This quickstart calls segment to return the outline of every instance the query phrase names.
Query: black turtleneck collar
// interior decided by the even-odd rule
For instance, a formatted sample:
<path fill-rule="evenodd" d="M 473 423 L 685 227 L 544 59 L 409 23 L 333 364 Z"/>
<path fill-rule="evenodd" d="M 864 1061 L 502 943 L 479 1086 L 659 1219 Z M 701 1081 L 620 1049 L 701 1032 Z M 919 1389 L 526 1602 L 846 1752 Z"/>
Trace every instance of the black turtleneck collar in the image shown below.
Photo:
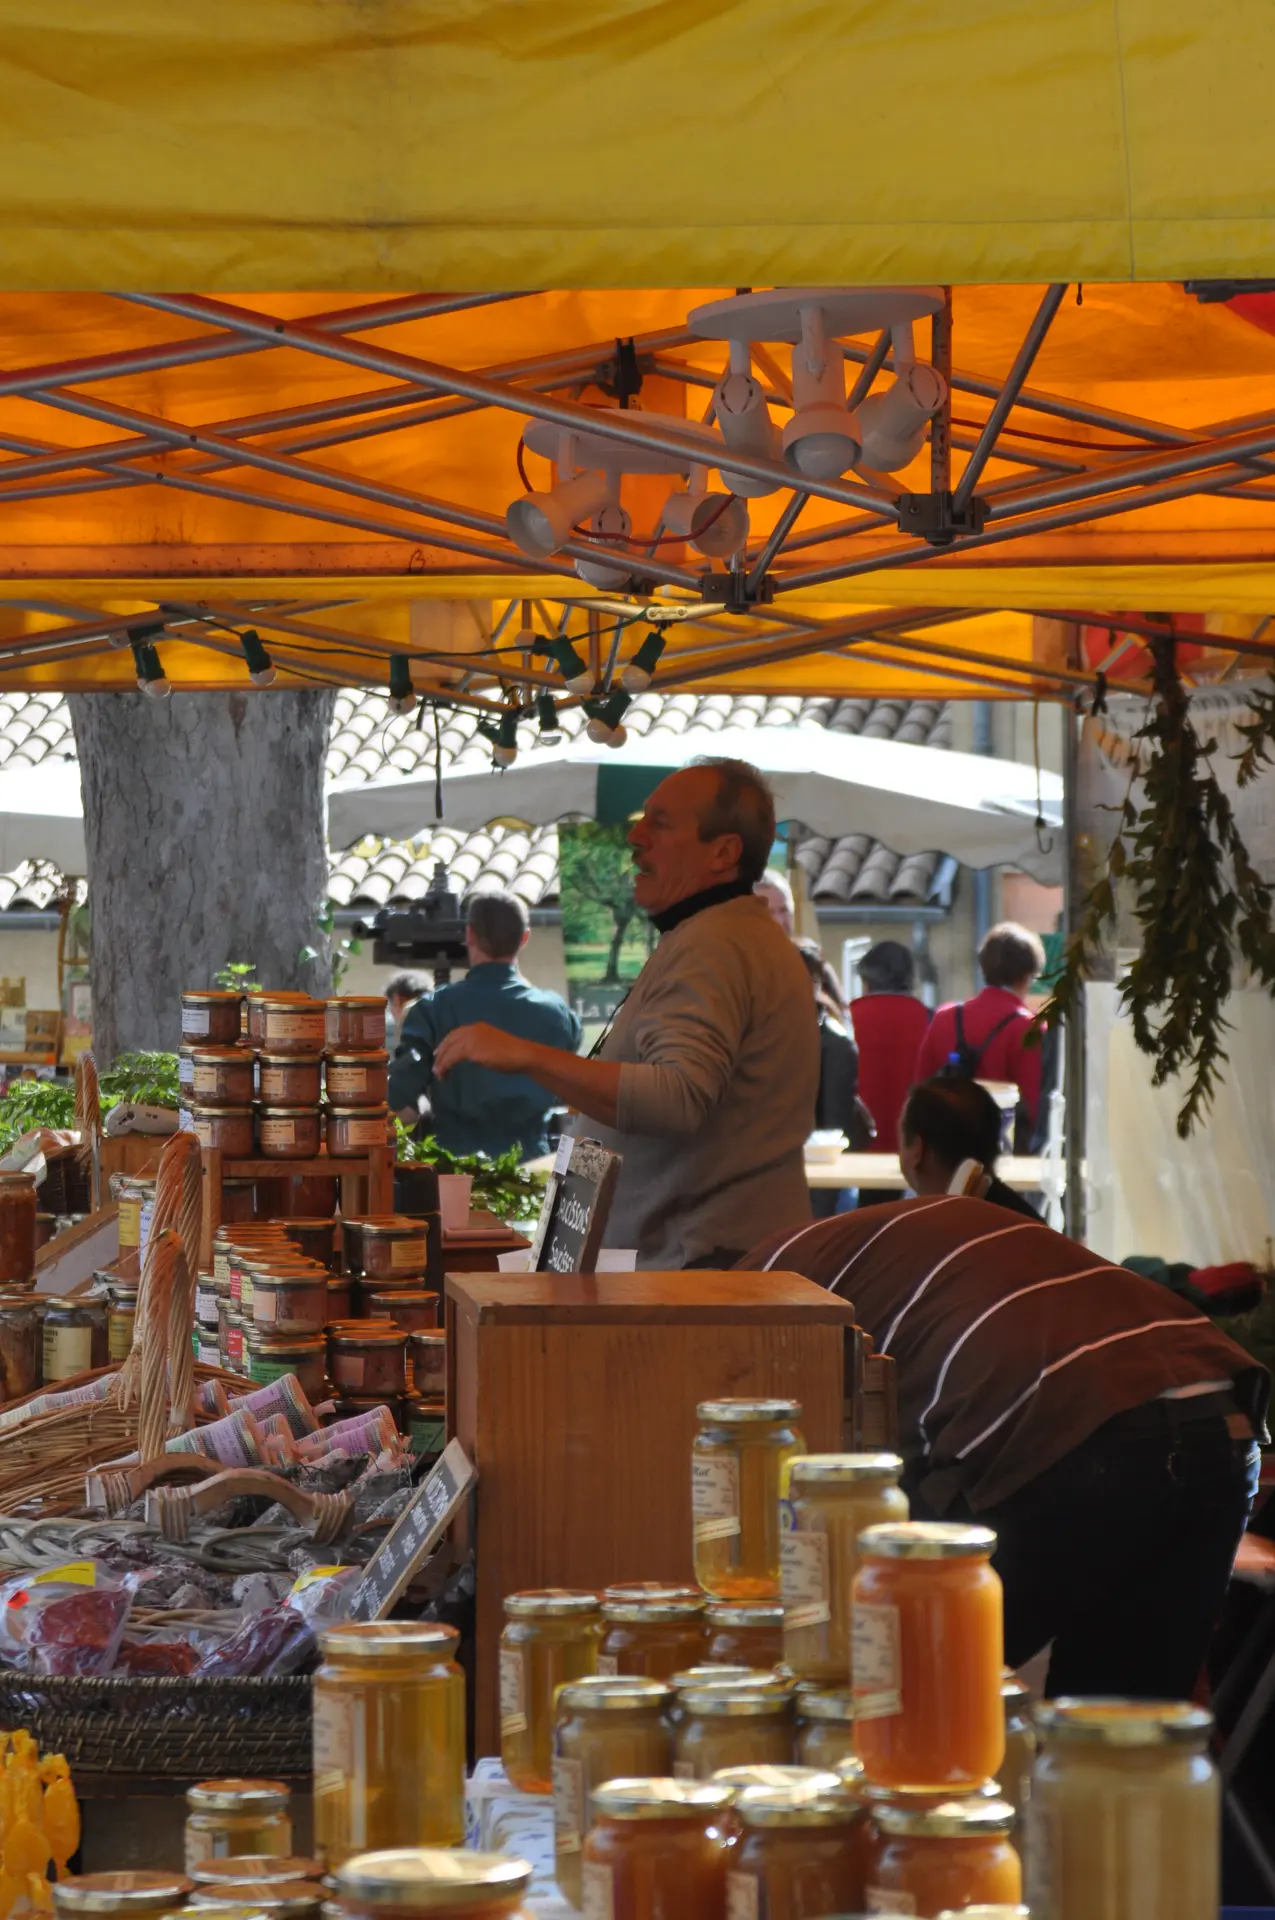
<path fill-rule="evenodd" d="M 649 918 L 659 933 L 663 934 L 707 908 L 753 893 L 752 883 L 737 878 L 697 892 L 685 897 L 658 913 L 651 914 Z"/>

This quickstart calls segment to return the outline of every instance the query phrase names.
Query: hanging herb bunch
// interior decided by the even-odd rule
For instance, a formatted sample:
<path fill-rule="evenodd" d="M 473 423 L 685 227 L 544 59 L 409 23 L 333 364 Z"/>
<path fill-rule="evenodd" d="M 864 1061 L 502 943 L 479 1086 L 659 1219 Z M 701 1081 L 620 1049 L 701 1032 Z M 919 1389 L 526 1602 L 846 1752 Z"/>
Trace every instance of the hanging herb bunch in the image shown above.
<path fill-rule="evenodd" d="M 1275 933 L 1271 926 L 1272 890 L 1256 872 L 1211 762 L 1215 741 L 1201 741 L 1190 718 L 1188 693 L 1176 666 L 1176 642 L 1168 636 L 1151 639 L 1153 701 L 1146 722 L 1134 737 L 1134 768 L 1102 877 L 1090 891 L 1066 950 L 1064 968 L 1043 1018 L 1051 1025 L 1075 1010 L 1117 914 L 1117 883 L 1126 884 L 1141 933 L 1141 947 L 1121 985 L 1122 1004 L 1130 1015 L 1135 1042 L 1154 1062 L 1152 1081 L 1157 1087 L 1180 1075 L 1187 1085 L 1176 1128 L 1185 1139 L 1212 1102 L 1226 1057 L 1226 1004 L 1238 964 L 1275 993 Z M 1239 762 L 1239 783 L 1246 786 L 1275 753 L 1275 695 L 1263 691 L 1250 702 L 1252 721 L 1240 729 L 1247 743 Z M 1131 798 L 1134 778 L 1142 780 L 1143 802 L 1139 809 Z"/>

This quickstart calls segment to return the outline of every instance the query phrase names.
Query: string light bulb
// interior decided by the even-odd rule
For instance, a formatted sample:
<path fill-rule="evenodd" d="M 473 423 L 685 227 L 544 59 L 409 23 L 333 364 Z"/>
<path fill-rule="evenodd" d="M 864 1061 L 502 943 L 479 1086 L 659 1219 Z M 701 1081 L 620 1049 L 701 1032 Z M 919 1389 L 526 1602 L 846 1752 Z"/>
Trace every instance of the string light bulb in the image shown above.
<path fill-rule="evenodd" d="M 520 716 L 520 708 L 513 706 L 503 710 L 497 724 L 484 720 L 478 720 L 478 731 L 493 744 L 493 763 L 499 768 L 507 768 L 515 762 L 517 755 L 517 726 Z"/>
<path fill-rule="evenodd" d="M 630 661 L 623 669 L 620 676 L 621 686 L 631 693 L 640 693 L 649 688 L 654 670 L 666 647 L 666 636 L 660 628 L 652 626 Z"/>
<path fill-rule="evenodd" d="M 241 648 L 249 670 L 249 678 L 255 686 L 262 688 L 271 686 L 277 680 L 277 671 L 256 630 L 249 629 L 240 634 Z"/>
<path fill-rule="evenodd" d="M 166 699 L 171 695 L 172 689 L 164 671 L 157 648 L 149 641 L 132 643 L 138 689 L 150 698 L 158 700 Z"/>
<path fill-rule="evenodd" d="M 628 731 L 621 723 L 623 715 L 632 702 L 632 695 L 624 691 L 616 691 L 605 701 L 585 701 L 585 709 L 590 716 L 586 730 L 588 738 L 596 744 L 604 744 L 614 749 L 624 746 Z"/>
<path fill-rule="evenodd" d="M 571 641 L 563 635 L 553 641 L 548 650 L 562 672 L 566 686 L 571 692 L 582 695 L 590 692 L 594 684 L 593 673 Z"/>
<path fill-rule="evenodd" d="M 562 728 L 556 705 L 551 695 L 545 691 L 537 695 L 535 704 L 538 723 L 538 736 L 541 743 L 548 746 L 556 744 L 562 737 Z"/>
<path fill-rule="evenodd" d="M 412 681 L 410 661 L 407 655 L 397 653 L 391 657 L 389 675 L 389 705 L 392 712 L 399 715 L 407 715 L 413 711 L 416 703 L 416 696 Z"/>

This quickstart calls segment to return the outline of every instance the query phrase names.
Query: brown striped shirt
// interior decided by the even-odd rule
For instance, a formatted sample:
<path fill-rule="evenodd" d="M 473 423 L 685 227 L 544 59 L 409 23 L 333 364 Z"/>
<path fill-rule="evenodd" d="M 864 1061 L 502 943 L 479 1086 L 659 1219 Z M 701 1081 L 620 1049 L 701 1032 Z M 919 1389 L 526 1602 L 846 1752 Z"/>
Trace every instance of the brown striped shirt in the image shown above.
<path fill-rule="evenodd" d="M 1033 1479 L 1114 1416 L 1181 1388 L 1232 1380 L 1240 1404 L 1260 1429 L 1270 1383 L 1265 1369 L 1168 1288 L 1104 1260 L 1043 1225 L 981 1200 L 940 1196 L 866 1208 L 771 1237 L 749 1252 L 739 1267 L 800 1273 L 853 1302 L 858 1322 L 896 1365 L 901 1446 L 928 1507 L 941 1514 L 961 1495 L 975 1511 L 993 1506 Z"/>

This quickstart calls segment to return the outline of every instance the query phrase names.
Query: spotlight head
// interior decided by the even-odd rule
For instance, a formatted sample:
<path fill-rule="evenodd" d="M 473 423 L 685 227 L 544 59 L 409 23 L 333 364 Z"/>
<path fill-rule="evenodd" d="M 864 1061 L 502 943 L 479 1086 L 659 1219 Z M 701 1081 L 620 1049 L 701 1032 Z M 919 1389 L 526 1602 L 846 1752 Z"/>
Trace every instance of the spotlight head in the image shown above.
<path fill-rule="evenodd" d="M 793 413 L 783 430 L 782 446 L 785 463 L 809 480 L 835 479 L 855 465 L 860 457 L 861 439 L 856 416 L 846 410 L 845 361 L 839 346 L 824 339 L 823 315 L 818 308 L 802 309 L 802 340 L 792 351 Z"/>
<path fill-rule="evenodd" d="M 621 686 L 631 693 L 640 693 L 649 687 L 654 670 L 666 646 L 666 637 L 660 628 L 652 626 L 631 660 L 622 671 L 620 677 Z"/>
<path fill-rule="evenodd" d="M 520 551 L 532 559 L 543 560 L 557 552 L 572 538 L 572 528 L 604 509 L 609 495 L 609 481 L 601 471 L 588 471 L 560 483 L 548 492 L 531 492 L 513 502 L 506 512 L 505 525 L 510 538 Z"/>
<path fill-rule="evenodd" d="M 725 372 L 713 394 L 714 414 L 719 431 L 727 446 L 746 453 L 769 457 L 778 457 L 778 436 L 768 408 L 762 386 L 750 372 L 731 370 Z M 728 472 L 723 465 L 721 470 L 724 482 L 736 496 L 759 497 L 777 491 L 775 483 Z M 742 356 L 746 362 L 747 350 L 745 345 Z"/>
<path fill-rule="evenodd" d="M 240 634 L 240 643 L 249 671 L 250 680 L 257 687 L 265 688 L 273 684 L 277 677 L 277 671 L 257 632 L 250 629 Z"/>
<path fill-rule="evenodd" d="M 894 472 L 907 466 L 921 451 L 930 419 L 941 409 L 948 389 L 941 373 L 926 362 L 914 362 L 903 367 L 887 391 L 869 396 L 861 405 L 858 416 L 862 432 L 860 465 L 886 472 Z"/>
<path fill-rule="evenodd" d="M 157 649 L 150 641 L 132 642 L 139 691 L 156 700 L 167 699 L 173 689 L 165 675 Z"/>
<path fill-rule="evenodd" d="M 562 730 L 556 706 L 551 695 L 545 691 L 537 695 L 535 704 L 538 724 L 538 735 L 540 742 L 546 745 L 556 744 L 562 738 Z"/>
<path fill-rule="evenodd" d="M 570 640 L 560 635 L 548 650 L 559 667 L 567 687 L 571 692 L 582 695 L 590 692 L 594 683 L 594 675 Z"/>
<path fill-rule="evenodd" d="M 399 715 L 407 715 L 413 711 L 416 703 L 416 696 L 412 681 L 410 659 L 404 653 L 391 656 L 389 674 L 389 705 L 392 712 Z"/>
<path fill-rule="evenodd" d="M 746 541 L 749 528 L 748 513 L 745 504 L 731 494 L 677 491 L 670 496 L 663 509 L 663 523 L 670 532 L 687 539 L 697 551 L 709 558 L 726 557 L 738 551 Z"/>
<path fill-rule="evenodd" d="M 632 570 L 627 567 L 620 568 L 608 562 L 577 559 L 575 569 L 579 577 L 595 587 L 613 591 L 623 589 L 632 580 Z M 592 518 L 589 524 L 589 531 L 603 539 L 625 541 L 630 538 L 632 529 L 630 516 L 622 506 L 613 503 L 603 506 Z"/>

